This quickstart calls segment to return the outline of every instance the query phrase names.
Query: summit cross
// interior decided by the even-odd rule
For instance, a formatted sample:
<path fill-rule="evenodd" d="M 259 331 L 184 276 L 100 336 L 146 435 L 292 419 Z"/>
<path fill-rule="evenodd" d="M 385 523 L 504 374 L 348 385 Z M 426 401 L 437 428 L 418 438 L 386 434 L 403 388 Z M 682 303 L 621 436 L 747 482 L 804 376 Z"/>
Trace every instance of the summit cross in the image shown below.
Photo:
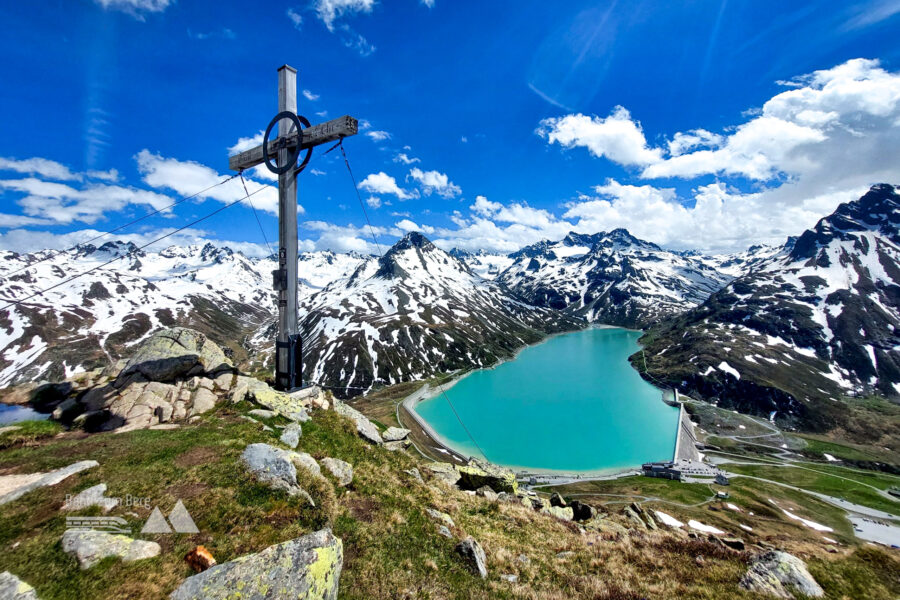
<path fill-rule="evenodd" d="M 278 113 L 268 126 L 261 145 L 229 157 L 230 170 L 241 171 L 265 163 L 268 169 L 278 175 L 279 207 L 279 247 L 278 254 L 279 268 L 273 271 L 273 287 L 278 293 L 278 330 L 276 342 L 275 369 L 276 388 L 288 391 L 302 387 L 302 344 L 298 330 L 298 236 L 297 213 L 297 177 L 307 164 L 314 147 L 358 134 L 358 121 L 353 117 L 345 116 L 312 126 L 307 119 L 297 114 L 297 70 L 287 65 L 278 68 Z M 279 136 L 270 142 L 269 135 L 277 123 Z M 302 150 L 307 151 L 303 160 L 298 166 L 297 162 Z"/>

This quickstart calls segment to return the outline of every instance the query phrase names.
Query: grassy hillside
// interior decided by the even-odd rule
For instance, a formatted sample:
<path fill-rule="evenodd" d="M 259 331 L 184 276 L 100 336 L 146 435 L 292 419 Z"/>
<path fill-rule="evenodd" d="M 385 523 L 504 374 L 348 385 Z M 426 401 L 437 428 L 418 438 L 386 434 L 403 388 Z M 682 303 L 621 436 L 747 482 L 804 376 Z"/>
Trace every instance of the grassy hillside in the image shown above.
<path fill-rule="evenodd" d="M 491 501 L 450 488 L 430 479 L 423 458 L 372 446 L 358 438 L 350 422 L 330 411 L 319 411 L 304 426 L 299 448 L 315 457 L 334 456 L 354 464 L 354 481 L 347 489 L 307 478 L 300 482 L 313 495 L 317 508 L 252 482 L 238 459 L 247 443 L 276 443 L 282 418 L 264 420 L 274 431 L 243 418 L 252 404 L 222 405 L 194 424 L 171 430 L 144 430 L 118 434 L 58 433 L 51 431 L 10 442 L 0 453 L 0 474 L 24 473 L 66 466 L 78 460 L 97 460 L 101 465 L 73 476 L 55 486 L 38 490 L 0 508 L 0 571 L 9 570 L 36 587 L 41 598 L 161 598 L 192 573 L 181 557 L 199 543 L 207 546 L 220 563 L 329 525 L 343 541 L 345 557 L 339 597 L 349 599 L 424 598 L 634 599 L 651 597 L 690 599 L 755 598 L 736 586 L 747 567 L 749 553 L 730 550 L 703 537 L 695 539 L 665 531 L 625 531 L 629 523 L 620 514 L 623 500 L 656 497 L 644 506 L 664 510 L 684 521 L 691 518 L 741 534 L 747 542 L 772 544 L 805 558 L 830 598 L 896 598 L 900 592 L 898 553 L 857 544 L 836 509 L 781 488 L 740 481 L 730 488 L 737 503 L 756 514 L 753 535 L 735 527 L 743 517 L 712 502 L 691 508 L 669 503 L 700 504 L 712 495 L 709 488 L 640 478 L 566 487 L 564 494 L 588 494 L 608 515 L 609 526 L 598 532 L 546 516 L 518 504 Z M 65 528 L 65 514 L 59 510 L 66 496 L 101 482 L 108 484 L 107 496 L 150 497 L 150 506 L 114 510 L 138 531 L 154 505 L 167 514 L 181 498 L 201 533 L 139 536 L 162 544 L 161 556 L 124 565 L 111 558 L 84 572 L 58 543 Z M 835 527 L 840 549 L 830 555 L 822 539 L 767 506 L 770 497 Z M 469 574 L 452 549 L 464 535 L 473 535 L 486 550 L 489 576 L 483 580 Z M 431 506 L 452 515 L 454 540 L 443 537 L 424 510 Z M 403 471 L 418 467 L 426 480 L 421 484 Z M 517 582 L 506 581 L 501 575 L 516 575 Z M 383 411 L 381 420 L 389 421 L 390 411 Z M 628 499 L 599 494 L 623 494 Z"/>

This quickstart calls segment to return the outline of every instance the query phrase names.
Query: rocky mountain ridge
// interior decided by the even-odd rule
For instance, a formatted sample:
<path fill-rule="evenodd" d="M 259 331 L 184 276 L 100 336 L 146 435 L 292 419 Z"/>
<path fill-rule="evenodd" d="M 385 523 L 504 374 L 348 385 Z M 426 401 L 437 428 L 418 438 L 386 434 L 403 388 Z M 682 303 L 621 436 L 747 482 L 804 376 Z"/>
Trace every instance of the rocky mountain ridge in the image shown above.
<path fill-rule="evenodd" d="M 873 393 L 889 397 L 900 397 L 900 215 L 900 196 L 893 185 L 875 185 L 860 199 L 840 205 L 834 212 L 803 233 L 789 250 L 777 254 L 711 296 L 706 302 L 649 332 L 644 339 L 647 368 L 654 377 L 692 393 L 742 410 L 820 429 L 832 427 L 842 418 L 832 398 Z"/>
<path fill-rule="evenodd" d="M 559 242 L 539 242 L 510 255 L 515 262 L 496 278 L 529 303 L 560 310 L 593 322 L 637 328 L 642 328 L 697 305 L 732 278 L 699 258 L 664 250 L 655 244 L 636 238 L 622 228 L 609 232 L 586 235 L 572 232 Z"/>
<path fill-rule="evenodd" d="M 341 388 L 333 391 L 339 395 L 355 395 L 376 385 L 408 381 L 458 369 L 490 366 L 526 344 L 533 343 L 554 332 L 579 328 L 583 325 L 577 320 L 553 311 L 531 306 L 509 295 L 502 286 L 479 277 L 463 262 L 438 248 L 420 233 L 413 232 L 406 235 L 381 257 L 367 259 L 348 277 L 334 281 L 319 293 L 305 300 L 301 310 L 306 374 L 310 380 Z"/>

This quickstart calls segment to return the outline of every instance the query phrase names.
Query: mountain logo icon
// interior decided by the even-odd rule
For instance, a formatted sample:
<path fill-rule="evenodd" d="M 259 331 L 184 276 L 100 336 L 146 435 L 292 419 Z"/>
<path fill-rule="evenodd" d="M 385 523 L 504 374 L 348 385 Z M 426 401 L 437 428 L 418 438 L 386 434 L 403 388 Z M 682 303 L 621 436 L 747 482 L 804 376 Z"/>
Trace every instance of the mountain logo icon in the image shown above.
<path fill-rule="evenodd" d="M 179 499 L 169 516 L 168 522 L 158 507 L 155 507 L 141 531 L 142 534 L 166 534 L 175 532 L 178 533 L 199 533 L 199 530 L 181 500 Z"/>

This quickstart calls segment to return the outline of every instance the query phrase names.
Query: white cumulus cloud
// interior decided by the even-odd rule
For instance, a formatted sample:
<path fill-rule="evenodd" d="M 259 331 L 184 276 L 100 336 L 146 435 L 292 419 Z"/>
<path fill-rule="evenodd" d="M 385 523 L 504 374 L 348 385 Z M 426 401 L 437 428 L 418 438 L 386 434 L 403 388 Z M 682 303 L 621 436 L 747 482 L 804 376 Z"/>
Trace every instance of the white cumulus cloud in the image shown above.
<path fill-rule="evenodd" d="M 567 148 L 578 147 L 586 147 L 595 157 L 604 157 L 623 165 L 648 165 L 658 162 L 662 156 L 662 151 L 657 148 L 650 148 L 640 124 L 632 119 L 628 110 L 619 106 L 606 118 L 586 116 L 580 113 L 542 120 L 537 130 L 537 134 L 547 139 L 549 143 L 557 143 Z"/>
<path fill-rule="evenodd" d="M 359 185 L 360 189 L 376 194 L 384 194 L 393 195 L 402 200 L 407 200 L 416 196 L 398 186 L 395 178 L 383 172 L 368 175 Z"/>
<path fill-rule="evenodd" d="M 452 198 L 460 195 L 462 191 L 460 187 L 450 181 L 446 174 L 435 171 L 423 171 L 418 168 L 414 168 L 409 171 L 409 176 L 421 186 L 423 192 L 427 197 L 434 193 L 444 198 Z"/>

